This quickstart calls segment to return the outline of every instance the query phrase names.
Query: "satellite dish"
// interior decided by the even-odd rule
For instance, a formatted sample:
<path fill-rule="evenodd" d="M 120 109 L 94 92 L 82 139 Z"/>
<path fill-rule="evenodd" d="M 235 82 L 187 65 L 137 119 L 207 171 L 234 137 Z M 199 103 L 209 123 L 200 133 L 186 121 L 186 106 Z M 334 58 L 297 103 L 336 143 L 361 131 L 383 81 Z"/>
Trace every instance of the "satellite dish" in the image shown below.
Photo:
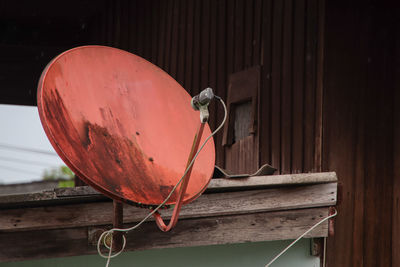
<path fill-rule="evenodd" d="M 115 48 L 100 46 L 83 46 L 66 51 L 55 58 L 48 64 L 41 76 L 38 87 L 38 107 L 41 121 L 48 138 L 56 151 L 70 169 L 86 183 L 113 199 L 142 206 L 152 206 L 161 204 L 184 173 L 194 138 L 199 125 L 199 113 L 191 108 L 191 96 L 168 74 L 153 64 L 138 56 Z M 211 178 L 215 161 L 214 143 L 211 139 L 195 161 L 183 200 L 185 204 L 195 199 L 205 190 Z M 201 139 L 201 143 L 211 134 L 210 127 L 206 124 Z M 178 192 L 175 192 L 166 204 L 176 204 Z"/>

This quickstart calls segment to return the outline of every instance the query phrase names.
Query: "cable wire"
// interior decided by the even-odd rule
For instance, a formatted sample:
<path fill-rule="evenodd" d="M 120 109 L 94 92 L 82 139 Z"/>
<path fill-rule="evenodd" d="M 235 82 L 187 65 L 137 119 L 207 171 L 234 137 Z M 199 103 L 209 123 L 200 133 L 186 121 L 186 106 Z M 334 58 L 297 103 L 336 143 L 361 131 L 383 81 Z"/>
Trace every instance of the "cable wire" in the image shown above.
<path fill-rule="evenodd" d="M 302 238 L 318 226 L 322 223 L 331 218 L 336 216 L 337 215 L 337 211 L 335 208 L 335 213 L 326 217 L 314 225 L 309 229 L 301 235 L 295 240 L 290 244 L 276 256 L 266 265 L 264 266 L 267 267 L 268 267 L 274 262 L 283 254 L 296 243 Z"/>
<path fill-rule="evenodd" d="M 208 136 L 200 147 L 190 163 L 187 167 L 184 173 L 175 186 L 174 186 L 169 194 L 162 203 L 155 208 L 144 218 L 138 223 L 132 227 L 124 229 L 120 228 L 114 228 L 103 232 L 100 236 L 97 243 L 97 248 L 98 254 L 102 257 L 107 259 L 106 267 L 108 267 L 111 258 L 113 258 L 117 256 L 124 250 L 126 242 L 125 241 L 120 251 L 115 254 L 112 254 L 112 241 L 110 242 L 110 246 L 107 246 L 106 241 L 108 237 L 112 239 L 112 233 L 115 231 L 124 232 L 128 232 L 133 230 L 137 228 L 142 224 L 162 207 L 169 199 L 182 181 L 194 163 L 197 157 L 209 140 L 211 138 L 222 128 L 225 123 L 227 116 L 227 109 L 225 104 L 221 97 L 215 96 L 216 99 L 220 101 L 223 106 L 224 110 L 224 117 L 221 123 L 214 132 L 213 132 Z M 110 250 L 107 256 L 102 253 L 100 248 L 102 240 L 105 247 L 106 247 Z"/>
<path fill-rule="evenodd" d="M 24 147 L 12 145 L 8 144 L 0 143 L 0 148 L 15 150 L 30 152 L 35 153 L 43 154 L 53 156 L 58 156 L 57 153 L 50 151 L 43 150 L 31 148 Z"/>
<path fill-rule="evenodd" d="M 42 166 L 57 165 L 57 163 L 51 163 L 47 162 L 34 161 L 23 159 L 11 157 L 6 157 L 0 156 L 0 160 L 7 161 L 15 163 L 22 164 L 38 165 Z"/>
<path fill-rule="evenodd" d="M 41 177 L 41 174 L 40 174 L 26 170 L 21 169 L 17 168 L 10 167 L 8 166 L 0 165 L 0 169 L 2 169 L 10 171 L 24 173 L 38 176 L 38 178 Z"/>

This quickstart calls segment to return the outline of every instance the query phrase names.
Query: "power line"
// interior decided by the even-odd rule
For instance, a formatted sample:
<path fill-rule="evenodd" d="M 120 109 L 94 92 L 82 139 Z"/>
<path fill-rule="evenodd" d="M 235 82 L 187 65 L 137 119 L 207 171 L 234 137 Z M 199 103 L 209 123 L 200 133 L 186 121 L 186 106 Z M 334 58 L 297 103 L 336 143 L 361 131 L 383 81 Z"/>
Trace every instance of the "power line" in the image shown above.
<path fill-rule="evenodd" d="M 53 163 L 46 162 L 34 161 L 23 159 L 10 157 L 6 157 L 0 156 L 0 160 L 7 161 L 15 163 L 29 164 L 34 165 L 39 165 L 43 166 L 56 165 Z"/>
<path fill-rule="evenodd" d="M 31 148 L 24 147 L 11 145 L 2 143 L 0 143 L 0 148 L 2 148 L 14 150 L 26 151 L 28 152 L 37 153 L 54 156 L 58 156 L 55 152 L 43 150 Z"/>
<path fill-rule="evenodd" d="M 3 169 L 16 172 L 20 172 L 21 174 L 21 172 L 29 174 L 32 174 L 40 177 L 43 175 L 36 173 L 25 170 L 20 169 L 7 166 L 1 165 L 0 164 L 0 169 Z"/>

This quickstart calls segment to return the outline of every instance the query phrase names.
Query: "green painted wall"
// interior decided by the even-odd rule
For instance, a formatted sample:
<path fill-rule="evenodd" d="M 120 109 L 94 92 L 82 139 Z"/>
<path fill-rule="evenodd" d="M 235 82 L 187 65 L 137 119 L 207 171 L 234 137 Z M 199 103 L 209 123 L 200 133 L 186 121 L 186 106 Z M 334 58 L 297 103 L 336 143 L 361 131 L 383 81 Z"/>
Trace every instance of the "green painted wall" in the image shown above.
<path fill-rule="evenodd" d="M 196 267 L 244 267 L 262 267 L 290 243 L 290 241 L 276 241 L 272 242 L 266 242 L 211 246 L 184 248 L 162 249 L 157 249 L 144 251 L 128 252 L 124 253 L 116 258 L 111 260 L 110 267 L 123 267 L 121 266 L 140 267 L 148 266 L 155 267 L 181 267 L 185 266 Z M 81 256 L 19 262 L 7 263 L 0 263 L 0 267 L 78 267 L 105 266 L 106 260 L 96 255 Z M 319 267 L 319 258 L 310 256 L 310 240 L 304 238 L 279 258 L 271 267 L 285 267 L 289 266 L 304 267 Z"/>

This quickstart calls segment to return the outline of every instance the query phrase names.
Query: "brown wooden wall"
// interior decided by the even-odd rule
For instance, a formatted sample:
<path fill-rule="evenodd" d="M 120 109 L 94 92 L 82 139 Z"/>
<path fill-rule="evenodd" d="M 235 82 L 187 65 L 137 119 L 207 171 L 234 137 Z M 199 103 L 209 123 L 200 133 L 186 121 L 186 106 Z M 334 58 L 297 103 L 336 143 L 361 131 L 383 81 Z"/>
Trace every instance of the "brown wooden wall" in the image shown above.
<path fill-rule="evenodd" d="M 62 51 L 79 45 L 96 44 L 110 45 L 133 52 L 160 66 L 179 82 L 193 95 L 210 85 L 222 98 L 227 99 L 228 76 L 234 73 L 255 66 L 262 66 L 258 129 L 260 138 L 260 152 L 258 164 L 270 163 L 282 173 L 315 171 L 321 169 L 321 147 L 322 73 L 322 65 L 323 1 L 311 0 L 157 0 L 144 1 L 134 0 L 101 0 L 93 7 L 90 1 L 71 0 L 68 5 L 60 10 L 52 1 L 44 0 L 42 7 L 27 0 L 12 1 L 0 0 L 0 8 L 0 103 L 35 104 L 37 80 L 48 61 Z M 212 105 L 211 110 L 211 125 L 214 129 L 217 121 L 222 121 L 222 106 Z M 224 149 L 222 145 L 222 132 L 217 137 L 217 164 L 224 166 Z M 20 11 L 20 6 L 26 7 Z"/>
<path fill-rule="evenodd" d="M 106 28 L 107 44 L 128 50 L 145 58 L 161 67 L 179 82 L 194 96 L 208 86 L 213 87 L 217 94 L 226 99 L 228 76 L 233 73 L 255 66 L 262 66 L 262 83 L 260 95 L 260 164 L 270 163 L 282 173 L 315 171 L 321 169 L 321 128 L 322 88 L 321 83 L 322 73 L 317 71 L 321 68 L 322 50 L 323 2 L 315 0 L 286 0 L 282 1 L 240 0 L 233 1 L 223 0 L 211 1 L 177 0 L 127 1 L 109 2 Z M 224 150 L 221 144 L 222 133 L 216 136 L 217 152 L 217 164 L 224 166 Z M 221 121 L 223 115 L 221 106 L 213 106 L 212 111 L 211 127 L 216 128 L 216 120 Z"/>
<path fill-rule="evenodd" d="M 5 0 L 0 0 L 0 104 L 36 105 L 36 88 L 42 71 L 50 60 L 63 51 L 81 45 L 104 43 L 105 33 L 102 29 L 103 18 L 106 9 L 105 0 L 98 0 L 94 6 L 91 0 L 70 0 L 67 4 L 49 0 L 41 0 L 40 4 L 34 1 L 24 0 L 11 1 Z"/>
<path fill-rule="evenodd" d="M 400 266 L 400 250 L 399 186 L 399 126 L 400 120 L 399 103 L 399 32 L 398 6 L 395 2 L 385 1 L 337 1 L 331 2 L 327 1 L 326 16 L 325 65 L 323 135 L 323 170 L 336 170 L 342 186 L 341 203 L 338 207 L 339 215 L 336 220 L 336 232 L 334 237 L 328 239 L 328 266 Z"/>
<path fill-rule="evenodd" d="M 182 0 L 118 1 L 104 0 L 93 10 L 89 1 L 75 2 L 76 12 L 53 10 L 50 4 L 33 12 L 19 12 L 18 5 L 9 6 L 9 1 L 0 1 L 0 15 L 8 21 L 13 19 L 28 33 L 33 22 L 38 22 L 37 32 L 48 39 L 36 37 L 9 39 L 6 33 L 0 40 L 0 55 L 4 56 L 0 62 L 1 81 L 0 103 L 34 104 L 35 85 L 45 60 L 39 57 L 43 51 L 48 60 L 60 50 L 83 44 L 104 44 L 128 50 L 145 58 L 167 71 L 193 95 L 209 85 L 226 100 L 229 75 L 254 66 L 261 66 L 260 115 L 259 127 L 260 135 L 260 164 L 271 163 L 281 173 L 320 171 L 336 171 L 342 186 L 342 200 L 338 207 L 339 214 L 336 220 L 335 236 L 328 239 L 328 266 L 400 266 L 400 134 L 399 85 L 400 41 L 398 31 L 397 6 L 395 2 L 371 0 L 365 1 L 275 0 Z M 211 108 L 211 125 L 213 129 L 222 118 L 222 108 L 214 104 Z M 224 151 L 221 132 L 216 138 L 218 165 L 224 166 Z M 11 77 L 12 90 L 3 92 L 6 77 Z M 16 65 L 12 52 L 23 57 Z M 4 10 L 15 10 L 9 18 Z M 30 60 L 25 60 L 21 48 Z M 56 22 L 48 26 L 48 19 Z M 28 10 L 36 10 L 34 4 Z M 61 31 L 68 35 L 57 35 Z"/>
<path fill-rule="evenodd" d="M 230 74 L 256 65 L 262 65 L 262 77 L 260 115 L 260 163 L 270 163 L 282 173 L 325 170 L 336 171 L 342 185 L 342 201 L 338 208 L 339 214 L 336 225 L 336 235 L 328 240 L 328 266 L 398 266 L 399 230 L 399 194 L 395 189 L 399 187 L 396 165 L 399 157 L 393 147 L 397 143 L 394 120 L 399 120 L 394 111 L 394 88 L 395 46 L 397 39 L 390 33 L 394 31 L 393 13 L 388 5 L 373 2 L 348 4 L 337 2 L 327 2 L 326 8 L 323 1 L 152 1 L 138 5 L 131 9 L 142 24 L 133 29 L 137 32 L 135 41 L 123 36 L 127 28 L 135 26 L 121 1 L 112 12 L 111 28 L 117 27 L 112 44 L 143 56 L 166 70 L 192 94 L 197 94 L 203 87 L 212 86 L 220 96 L 226 97 L 227 79 Z M 220 135 L 217 136 L 218 164 L 223 165 L 224 154 Z M 219 107 L 212 112 L 220 121 L 222 114 Z"/>

